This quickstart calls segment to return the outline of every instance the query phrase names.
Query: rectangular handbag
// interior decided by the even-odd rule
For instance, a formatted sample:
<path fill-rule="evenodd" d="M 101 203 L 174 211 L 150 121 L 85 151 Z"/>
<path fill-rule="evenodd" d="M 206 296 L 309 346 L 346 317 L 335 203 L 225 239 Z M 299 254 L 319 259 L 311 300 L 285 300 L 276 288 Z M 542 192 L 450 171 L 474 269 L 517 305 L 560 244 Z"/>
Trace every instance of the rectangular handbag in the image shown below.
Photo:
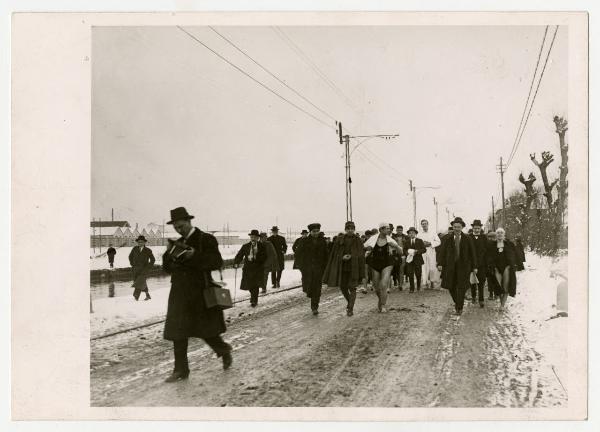
<path fill-rule="evenodd" d="M 214 308 L 224 310 L 232 307 L 233 305 L 230 292 L 227 288 L 223 288 L 222 286 L 211 280 L 205 275 L 205 279 L 206 285 L 203 291 L 203 294 L 206 308 L 210 309 Z"/>

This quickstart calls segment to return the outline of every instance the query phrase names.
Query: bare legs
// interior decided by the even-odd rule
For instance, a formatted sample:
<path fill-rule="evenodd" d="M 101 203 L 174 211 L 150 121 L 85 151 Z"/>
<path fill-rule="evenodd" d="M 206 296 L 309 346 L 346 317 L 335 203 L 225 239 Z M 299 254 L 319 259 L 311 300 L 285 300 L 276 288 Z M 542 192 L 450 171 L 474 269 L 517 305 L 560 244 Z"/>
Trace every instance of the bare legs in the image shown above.
<path fill-rule="evenodd" d="M 389 286 L 391 274 L 393 266 L 387 266 L 379 272 L 372 268 L 373 280 L 373 285 L 375 288 L 376 293 L 378 297 L 378 310 L 381 312 L 385 310 L 387 299 L 387 291 Z"/>
<path fill-rule="evenodd" d="M 508 265 L 501 274 L 498 269 L 495 269 L 495 276 L 499 284 L 502 288 L 502 292 L 500 295 L 501 307 L 504 308 L 508 295 L 509 286 L 510 280 L 510 271 Z"/>

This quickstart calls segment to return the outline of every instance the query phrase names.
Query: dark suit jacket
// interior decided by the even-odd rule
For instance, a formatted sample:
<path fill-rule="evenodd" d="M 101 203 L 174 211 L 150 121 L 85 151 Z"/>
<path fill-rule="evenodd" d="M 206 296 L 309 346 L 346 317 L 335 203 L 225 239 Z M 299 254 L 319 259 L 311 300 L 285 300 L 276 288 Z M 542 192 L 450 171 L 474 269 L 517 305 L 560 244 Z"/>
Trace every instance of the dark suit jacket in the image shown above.
<path fill-rule="evenodd" d="M 410 244 L 412 240 L 408 237 L 404 242 L 403 247 L 404 255 L 408 258 L 408 249 L 415 249 L 416 251 L 414 255 L 412 263 L 415 265 L 423 265 L 424 261 L 422 255 L 422 254 L 426 253 L 426 248 L 422 239 L 418 238 L 414 238 L 415 242 L 414 246 Z"/>
<path fill-rule="evenodd" d="M 476 239 L 474 234 L 469 234 L 473 242 L 475 248 L 476 260 L 476 268 L 485 270 L 487 263 L 486 254 L 488 246 L 488 240 L 486 236 L 482 233 Z"/>

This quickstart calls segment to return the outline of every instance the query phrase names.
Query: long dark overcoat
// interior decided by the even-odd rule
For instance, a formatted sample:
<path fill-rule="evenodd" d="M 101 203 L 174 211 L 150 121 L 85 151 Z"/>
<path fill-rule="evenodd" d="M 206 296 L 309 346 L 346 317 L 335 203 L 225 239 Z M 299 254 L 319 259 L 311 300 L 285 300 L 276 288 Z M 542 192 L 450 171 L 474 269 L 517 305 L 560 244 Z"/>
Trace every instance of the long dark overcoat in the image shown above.
<path fill-rule="evenodd" d="M 151 269 L 155 262 L 155 258 L 151 249 L 147 247 L 144 247 L 140 250 L 139 246 L 134 246 L 129 255 L 129 261 L 132 268 L 134 282 L 133 285 L 135 288 L 143 291 L 148 289 L 146 284 L 147 272 Z"/>
<path fill-rule="evenodd" d="M 327 263 L 328 256 L 327 245 L 325 239 L 320 237 L 316 238 L 310 236 L 300 241 L 299 247 L 302 251 L 299 257 L 298 266 L 302 273 L 302 277 L 303 291 L 311 298 L 313 295 L 320 296 L 321 292 L 323 273 Z"/>
<path fill-rule="evenodd" d="M 332 247 L 323 276 L 323 283 L 330 287 L 339 287 L 341 283 L 343 269 L 342 264 L 342 260 L 344 249 L 344 236 L 335 237 L 332 243 Z M 351 258 L 350 260 L 351 272 L 349 280 L 349 288 L 355 288 L 361 283 L 365 276 L 365 255 L 363 242 L 357 233 L 352 236 L 351 248 Z"/>
<path fill-rule="evenodd" d="M 217 336 L 226 331 L 223 311 L 216 308 L 206 309 L 203 293 L 208 281 L 211 280 L 211 271 L 221 268 L 223 263 L 216 238 L 210 234 L 201 232 L 197 227 L 185 243 L 195 249 L 194 255 L 187 261 L 175 260 L 167 250 L 163 256 L 163 268 L 166 272 L 171 274 L 171 287 L 168 300 L 168 307 L 164 330 L 164 338 L 168 340 L 176 340 L 191 337 L 205 338 Z M 183 243 L 183 237 L 178 240 Z"/>
<path fill-rule="evenodd" d="M 510 240 L 504 240 L 504 246 L 506 250 L 506 257 L 509 264 L 509 279 L 508 294 L 514 298 L 516 294 L 516 268 L 518 263 L 517 258 L 517 254 L 515 246 Z M 499 295 L 503 293 L 503 289 L 498 282 L 495 276 L 494 266 L 494 260 L 498 253 L 497 245 L 496 241 L 488 241 L 487 245 L 488 245 L 486 253 L 487 263 L 490 274 L 493 276 L 487 280 L 492 283 L 492 289 L 495 295 Z"/>
<path fill-rule="evenodd" d="M 299 246 L 303 237 L 298 237 L 294 242 L 292 246 L 292 250 L 294 254 L 294 258 L 293 269 L 299 269 L 298 264 L 299 260 L 299 256 L 301 252 L 299 249 Z"/>
<path fill-rule="evenodd" d="M 243 261 L 242 279 L 240 286 L 240 290 L 249 290 L 252 288 L 258 288 L 262 286 L 264 270 L 264 264 L 267 258 L 267 253 L 265 244 L 257 241 L 257 251 L 255 259 L 251 262 L 248 258 L 250 253 L 251 241 L 242 246 L 234 258 L 234 261 L 237 265 Z"/>
<path fill-rule="evenodd" d="M 442 241 L 439 255 L 440 261 L 437 263 L 443 267 L 443 271 L 442 288 L 451 289 L 456 276 L 457 288 L 465 290 L 470 287 L 470 273 L 476 268 L 477 260 L 473 243 L 469 235 L 462 233 L 461 236 L 459 256 L 458 261 L 455 266 L 455 253 L 454 234 L 445 236 Z"/>
<path fill-rule="evenodd" d="M 272 235 L 266 239 L 272 243 L 276 251 L 278 260 L 279 270 L 284 270 L 284 257 L 287 250 L 287 245 L 286 241 L 284 237 L 279 235 Z"/>

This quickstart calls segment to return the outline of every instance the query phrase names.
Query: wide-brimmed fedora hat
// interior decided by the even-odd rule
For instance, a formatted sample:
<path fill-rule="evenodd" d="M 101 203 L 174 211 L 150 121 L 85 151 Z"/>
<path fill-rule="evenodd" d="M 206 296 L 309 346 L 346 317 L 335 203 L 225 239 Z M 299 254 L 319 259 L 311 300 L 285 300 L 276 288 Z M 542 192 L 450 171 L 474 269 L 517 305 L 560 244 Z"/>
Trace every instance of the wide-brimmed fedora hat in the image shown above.
<path fill-rule="evenodd" d="M 475 219 L 471 225 L 473 228 L 473 226 L 477 226 L 481 227 L 483 226 L 481 220 L 477 219 Z"/>
<path fill-rule="evenodd" d="M 271 228 L 271 232 L 278 232 L 279 230 L 280 229 L 276 226 L 274 226 Z"/>
<path fill-rule="evenodd" d="M 308 230 L 304 229 L 301 231 L 301 234 L 308 234 Z"/>
<path fill-rule="evenodd" d="M 188 214 L 187 210 L 183 207 L 179 207 L 170 211 L 170 214 L 171 220 L 166 223 L 169 224 L 173 224 L 175 221 L 180 220 L 190 220 L 194 218 L 194 217 L 195 216 Z"/>
<path fill-rule="evenodd" d="M 414 227 L 410 227 L 407 231 L 407 233 L 414 232 L 416 234 L 418 234 L 418 232 L 416 228 Z"/>
<path fill-rule="evenodd" d="M 321 225 L 320 223 L 312 223 L 307 226 L 307 227 L 309 231 L 316 230 L 314 229 L 319 229 L 320 231 Z"/>
<path fill-rule="evenodd" d="M 250 233 L 247 235 L 252 236 L 260 236 L 260 234 L 258 230 L 256 229 L 252 229 Z"/>
<path fill-rule="evenodd" d="M 451 223 L 452 226 L 456 223 L 462 224 L 463 228 L 467 225 L 466 224 L 463 220 L 463 219 L 459 217 L 455 217 L 455 218 Z"/>
<path fill-rule="evenodd" d="M 145 236 L 141 235 L 136 239 L 136 242 L 139 241 L 147 242 L 147 238 L 146 240 Z"/>

